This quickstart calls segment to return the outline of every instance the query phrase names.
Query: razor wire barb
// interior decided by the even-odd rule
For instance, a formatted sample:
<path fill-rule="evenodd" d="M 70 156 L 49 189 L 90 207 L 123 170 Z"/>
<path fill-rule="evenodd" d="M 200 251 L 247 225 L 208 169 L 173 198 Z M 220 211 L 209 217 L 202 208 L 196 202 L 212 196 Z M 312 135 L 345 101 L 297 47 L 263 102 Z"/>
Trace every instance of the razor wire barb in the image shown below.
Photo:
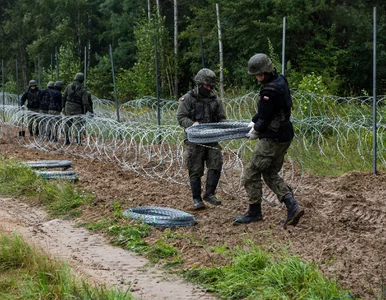
<path fill-rule="evenodd" d="M 0 124 L 0 138 L 4 139 L 15 140 L 20 146 L 47 151 L 65 151 L 71 154 L 115 163 L 140 175 L 184 185 L 188 184 L 188 177 L 184 165 L 183 142 L 186 137 L 183 129 L 177 123 L 176 116 L 178 101 L 164 99 L 160 99 L 161 126 L 157 126 L 157 101 L 153 96 L 127 102 L 119 106 L 120 124 L 116 120 L 115 102 L 93 97 L 94 109 L 94 119 L 84 115 L 63 117 L 24 111 L 19 108 L 16 95 L 6 94 L 5 105 L 0 107 L 6 118 Z M 342 164 L 346 164 L 343 170 L 369 171 L 371 167 L 372 153 L 372 97 L 358 97 L 348 98 L 313 94 L 292 90 L 294 104 L 292 118 L 295 130 L 295 138 L 290 148 L 288 157 L 281 174 L 295 191 L 299 187 L 305 169 L 317 169 L 326 173 L 332 172 Z M 200 138 L 212 138 L 220 140 L 224 158 L 223 170 L 219 187 L 226 193 L 245 197 L 242 186 L 244 166 L 250 157 L 256 142 L 241 137 L 249 130 L 246 126 L 256 111 L 258 94 L 250 93 L 241 97 L 223 100 L 223 104 L 228 120 L 227 124 L 218 124 L 212 129 L 208 127 L 204 133 L 196 132 Z M 377 134 L 378 156 L 381 168 L 386 169 L 386 142 L 384 116 L 386 112 L 385 103 L 386 96 L 378 96 Z M 40 136 L 15 138 L 21 127 L 27 128 L 30 119 L 39 129 Z M 69 133 L 70 144 L 65 144 L 65 129 L 69 122 L 74 123 Z M 49 138 L 48 132 L 56 133 L 55 141 Z M 76 144 L 79 136 L 82 140 L 80 145 Z M 203 144 L 209 140 L 198 140 Z M 275 199 L 271 194 L 269 199 Z"/>

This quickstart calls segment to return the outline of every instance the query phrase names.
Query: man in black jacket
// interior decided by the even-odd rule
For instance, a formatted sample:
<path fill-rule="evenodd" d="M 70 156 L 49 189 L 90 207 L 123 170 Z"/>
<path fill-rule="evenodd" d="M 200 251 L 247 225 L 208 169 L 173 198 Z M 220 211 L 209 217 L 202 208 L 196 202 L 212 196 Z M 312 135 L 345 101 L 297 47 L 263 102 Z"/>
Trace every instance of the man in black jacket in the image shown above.
<path fill-rule="evenodd" d="M 34 113 L 28 114 L 28 127 L 30 135 L 31 136 L 35 135 L 37 136 L 39 135 L 38 128 L 37 123 L 36 125 L 37 114 L 39 111 L 41 99 L 41 92 L 37 86 L 37 84 L 35 80 L 30 80 L 29 83 L 28 89 L 24 92 L 21 98 L 21 105 L 22 109 L 26 109 Z M 27 105 L 25 106 L 26 101 Z"/>
<path fill-rule="evenodd" d="M 290 92 L 287 81 L 284 76 L 277 74 L 270 58 L 265 54 L 260 53 L 251 57 L 248 63 L 248 74 L 256 77 L 257 81 L 262 83 L 257 114 L 252 118 L 251 129 L 247 136 L 250 139 L 259 139 L 250 161 L 247 166 L 245 171 L 244 184 L 249 200 L 249 207 L 247 212 L 243 215 L 234 219 L 234 224 L 243 224 L 264 220 L 261 209 L 262 195 L 262 178 L 271 190 L 275 193 L 279 200 L 285 204 L 287 208 L 287 217 L 284 224 L 284 229 L 289 225 L 296 226 L 300 219 L 304 215 L 304 211 L 296 201 L 291 189 L 278 174 L 283 165 L 285 155 L 294 137 L 294 132 L 292 124 L 290 120 L 292 103 Z"/>

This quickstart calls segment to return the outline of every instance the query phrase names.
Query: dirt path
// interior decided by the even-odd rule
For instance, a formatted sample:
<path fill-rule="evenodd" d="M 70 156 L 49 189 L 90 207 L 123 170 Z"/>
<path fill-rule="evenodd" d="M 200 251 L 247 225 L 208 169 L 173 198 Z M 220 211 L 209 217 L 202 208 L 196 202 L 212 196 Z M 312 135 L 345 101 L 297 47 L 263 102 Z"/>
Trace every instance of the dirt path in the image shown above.
<path fill-rule="evenodd" d="M 143 176 L 123 169 L 115 164 L 62 153 L 46 152 L 25 148 L 0 140 L 0 155 L 9 158 L 16 158 L 23 161 L 61 159 L 72 160 L 72 169 L 80 176 L 78 186 L 96 194 L 92 206 L 83 207 L 81 219 L 88 222 L 98 221 L 111 215 L 115 203 L 119 203 L 122 210 L 147 205 L 177 208 L 194 214 L 197 222 L 196 226 L 173 229 L 176 234 L 181 234 L 184 238 L 176 240 L 173 245 L 179 252 L 179 256 L 184 262 L 178 268 L 189 268 L 193 266 L 208 266 L 225 262 L 209 247 L 224 244 L 230 247 L 241 244 L 246 240 L 252 240 L 262 248 L 273 249 L 278 245 L 289 248 L 290 253 L 315 263 L 324 274 L 337 281 L 343 288 L 351 290 L 355 296 L 365 299 L 380 299 L 385 295 L 381 290 L 386 284 L 384 276 L 386 269 L 386 172 L 376 175 L 364 172 L 350 172 L 338 177 L 317 177 L 306 174 L 296 194 L 296 198 L 305 210 L 306 214 L 297 227 L 284 230 L 281 225 L 286 213 L 285 206 L 271 207 L 263 202 L 264 221 L 243 226 L 232 226 L 232 218 L 246 211 L 247 204 L 237 197 L 232 198 L 219 192 L 219 196 L 223 201 L 223 205 L 198 212 L 191 212 L 191 196 L 188 187 Z M 78 265 L 82 265 L 81 260 L 93 271 L 93 265 L 89 262 L 91 250 L 82 256 L 73 249 Z M 145 239 L 151 245 L 164 236 L 164 232 L 160 230 L 152 230 L 151 235 Z M 189 296 L 201 297 L 200 293 L 191 287 Z M 109 262 L 101 261 L 104 269 L 112 268 Z M 39 225 L 34 228 L 47 230 L 48 225 Z M 70 239 L 71 233 L 59 242 L 64 245 L 65 239 Z M 116 282 L 125 276 L 116 275 Z M 51 221 L 50 227 L 60 221 Z M 178 285 L 177 291 L 183 289 Z"/>
<path fill-rule="evenodd" d="M 93 281 L 112 286 L 116 286 L 124 290 L 130 289 L 133 295 L 140 299 L 215 299 L 198 288 L 185 282 L 173 275 L 167 274 L 153 267 L 146 267 L 148 261 L 144 258 L 119 248 L 109 245 L 101 235 L 93 234 L 82 228 L 75 228 L 73 222 L 57 219 L 49 219 L 46 213 L 40 209 L 10 198 L 0 198 L 0 231 L 11 232 L 17 232 L 29 242 L 39 246 L 48 254 L 71 264 L 79 273 L 87 275 Z"/>

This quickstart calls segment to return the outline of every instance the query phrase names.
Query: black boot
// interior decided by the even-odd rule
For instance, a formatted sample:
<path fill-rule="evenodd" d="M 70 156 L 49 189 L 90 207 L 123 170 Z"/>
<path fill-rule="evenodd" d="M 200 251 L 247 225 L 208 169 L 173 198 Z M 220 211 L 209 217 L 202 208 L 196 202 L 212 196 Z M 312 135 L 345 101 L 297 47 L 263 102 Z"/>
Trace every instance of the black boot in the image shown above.
<path fill-rule="evenodd" d="M 235 225 L 236 224 L 247 224 L 253 222 L 257 222 L 263 220 L 263 217 L 261 209 L 261 203 L 257 203 L 255 204 L 250 204 L 248 210 L 244 215 L 237 217 L 233 219 Z"/>
<path fill-rule="evenodd" d="M 199 178 L 191 178 L 190 180 L 190 184 L 192 192 L 193 202 L 194 200 L 193 208 L 194 210 L 198 210 L 203 209 L 206 207 L 204 203 L 202 202 L 201 193 L 201 179 Z"/>
<path fill-rule="evenodd" d="M 296 201 L 292 193 L 284 196 L 283 201 L 285 204 L 287 208 L 287 218 L 285 222 L 283 227 L 286 229 L 288 224 L 289 225 L 296 226 L 298 223 L 300 219 L 304 214 L 304 211 Z"/>
<path fill-rule="evenodd" d="M 204 200 L 213 205 L 221 205 L 221 201 L 220 200 L 216 198 L 215 193 L 218 183 L 220 179 L 221 172 L 216 170 L 209 169 L 207 173 L 206 188 L 206 192 L 203 198 Z"/>

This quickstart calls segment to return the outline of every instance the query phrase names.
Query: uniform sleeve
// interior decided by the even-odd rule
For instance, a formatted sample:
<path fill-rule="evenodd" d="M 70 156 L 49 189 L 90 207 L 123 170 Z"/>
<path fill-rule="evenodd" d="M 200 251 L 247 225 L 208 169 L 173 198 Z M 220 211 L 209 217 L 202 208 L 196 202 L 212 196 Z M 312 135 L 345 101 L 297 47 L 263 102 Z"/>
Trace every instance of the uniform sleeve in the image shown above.
<path fill-rule="evenodd" d="M 270 123 L 273 120 L 274 116 L 274 109 L 278 102 L 278 97 L 277 93 L 264 91 L 265 92 L 262 92 L 260 96 L 260 100 L 258 106 L 258 111 L 256 115 L 252 118 L 252 120 L 255 124 L 254 129 L 259 132 L 263 132 L 267 130 Z"/>
<path fill-rule="evenodd" d="M 27 96 L 28 92 L 24 92 L 22 96 L 20 101 L 22 101 L 20 103 L 22 107 L 25 103 L 27 98 Z"/>
<path fill-rule="evenodd" d="M 184 127 L 182 128 L 187 128 L 193 125 L 194 121 L 191 118 L 191 113 L 193 109 L 191 98 L 192 97 L 187 94 L 185 95 L 179 99 L 179 104 L 177 114 L 177 120 L 180 126 Z"/>
<path fill-rule="evenodd" d="M 218 113 L 218 122 L 225 122 L 226 120 L 226 116 L 225 112 L 223 108 L 223 105 L 221 100 L 219 100 Z"/>

